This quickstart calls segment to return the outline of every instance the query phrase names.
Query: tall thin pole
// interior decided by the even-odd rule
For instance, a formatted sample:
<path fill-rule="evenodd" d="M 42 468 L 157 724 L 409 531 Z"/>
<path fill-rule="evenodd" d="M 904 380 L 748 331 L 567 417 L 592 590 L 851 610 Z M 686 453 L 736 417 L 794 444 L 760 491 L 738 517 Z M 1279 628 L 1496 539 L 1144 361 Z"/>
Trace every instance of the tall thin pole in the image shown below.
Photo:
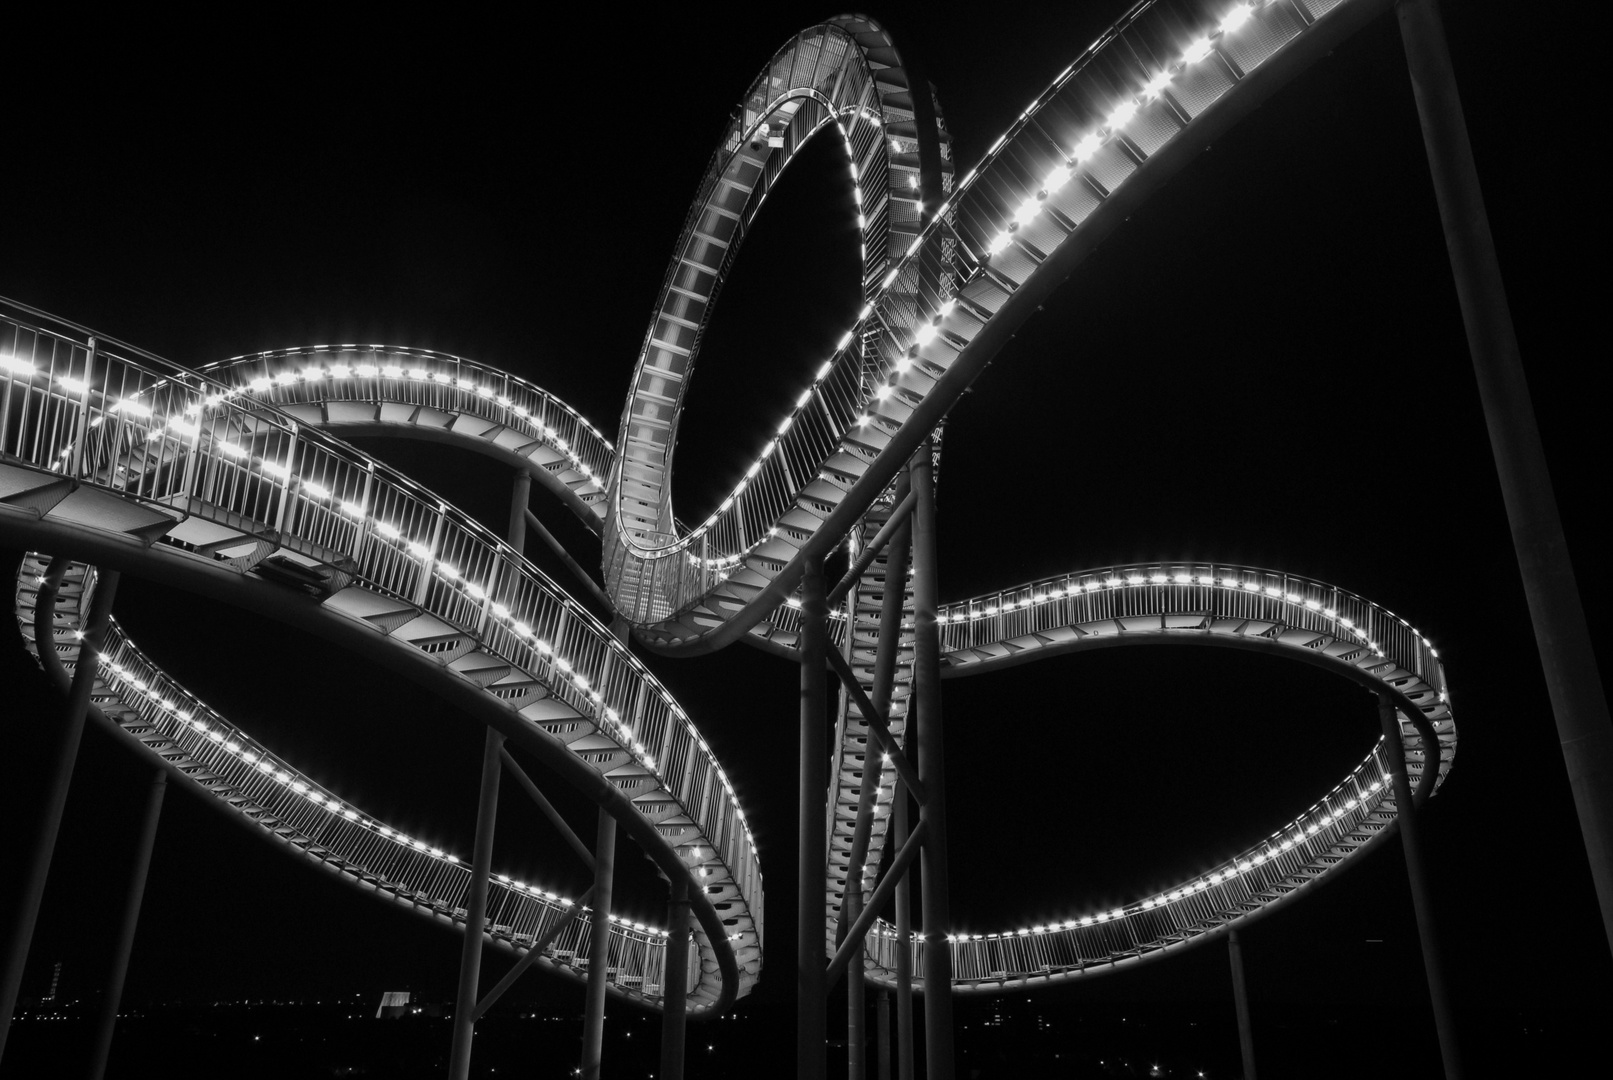
<path fill-rule="evenodd" d="M 912 938 L 910 874 L 905 873 L 896 886 L 894 898 L 896 943 L 897 1056 L 898 1080 L 915 1080 L 911 942 Z M 908 834 L 908 792 L 898 778 L 892 806 L 892 818 L 890 828 L 890 843 L 892 851 L 900 851 L 905 844 Z M 916 720 L 911 704 L 908 725 L 910 731 Z"/>
<path fill-rule="evenodd" d="M 1256 1068 L 1240 936 L 1236 929 L 1230 931 L 1228 940 L 1231 971 L 1243 1071 L 1242 1080 L 1257 1080 Z"/>
<path fill-rule="evenodd" d="M 449 1066 L 450 1080 L 465 1080 L 469 1075 L 478 994 L 482 944 L 501 770 L 500 752 L 505 737 L 489 727 L 485 735 L 471 873 L 466 902 L 466 913 Z"/>
<path fill-rule="evenodd" d="M 889 992 L 880 990 L 876 996 L 877 1032 L 877 1080 L 891 1080 L 891 1064 L 890 997 Z"/>
<path fill-rule="evenodd" d="M 866 1080 L 866 994 L 863 965 L 863 954 L 860 948 L 847 969 L 847 1080 Z M 861 883 L 848 878 L 844 905 L 846 916 L 854 922 L 862 914 Z M 864 783 L 868 782 L 866 769 Z"/>
<path fill-rule="evenodd" d="M 684 1074 L 687 980 L 689 937 L 688 925 L 690 909 L 689 880 L 686 875 L 679 875 L 671 881 L 668 911 L 667 940 L 664 959 L 662 1036 L 660 1080 L 682 1080 Z"/>
<path fill-rule="evenodd" d="M 116 571 L 101 571 L 95 591 L 68 694 L 61 737 L 44 797 L 40 824 L 23 878 L 22 896 L 6 940 L 4 968 L 0 976 L 0 1058 L 5 1047 L 65 807 L 95 679 L 99 656 L 120 577 Z M 54 583 L 39 591 L 38 603 L 52 603 L 67 562 L 60 560 L 50 568 Z M 36 641 L 38 649 L 53 649 L 54 641 Z"/>
<path fill-rule="evenodd" d="M 825 650 L 827 646 L 824 567 L 821 558 L 809 560 L 801 585 L 802 627 L 800 653 L 797 981 L 797 1080 L 822 1080 L 826 1068 L 825 933 L 824 908 L 826 845 L 825 801 L 827 797 L 826 720 L 827 681 Z"/>
<path fill-rule="evenodd" d="M 1495 250 L 1440 16 L 1434 0 L 1400 0 L 1397 14 L 1435 191 L 1493 453 L 1562 750 L 1608 941 L 1613 946 L 1613 727 L 1559 515 Z"/>
<path fill-rule="evenodd" d="M 148 792 L 125 900 L 125 905 L 113 954 L 113 960 L 101 1002 L 92 1048 L 88 1074 L 91 1080 L 100 1080 L 104 1075 L 116 1026 L 121 999 L 137 927 L 167 784 L 167 772 L 159 767 L 154 773 Z"/>
<path fill-rule="evenodd" d="M 946 796 L 940 678 L 940 644 L 937 618 L 936 511 L 931 439 L 924 440 L 910 463 L 913 490 L 917 493 L 913 531 L 915 634 L 914 680 L 918 709 L 917 742 L 919 775 L 926 791 L 920 817 L 931 829 L 922 852 L 922 893 L 925 970 L 925 1035 L 928 1080 L 953 1080 L 952 963 L 949 935 L 950 914 L 946 836 Z"/>
<path fill-rule="evenodd" d="M 583 1037 L 582 1073 L 584 1080 L 600 1080 L 607 983 L 609 970 L 610 913 L 613 895 L 616 819 L 602 806 L 598 813 L 593 901 L 593 923 L 591 931 Z"/>
<path fill-rule="evenodd" d="M 1459 1080 L 1462 1072 L 1454 1019 L 1437 939 L 1437 930 L 1429 895 L 1419 822 L 1406 769 L 1400 722 L 1395 706 L 1386 695 L 1379 695 L 1379 711 L 1397 810 L 1397 814 L 1438 1038 L 1447 1080 Z M 1438 744 L 1425 751 L 1424 768 L 1438 768 Z"/>

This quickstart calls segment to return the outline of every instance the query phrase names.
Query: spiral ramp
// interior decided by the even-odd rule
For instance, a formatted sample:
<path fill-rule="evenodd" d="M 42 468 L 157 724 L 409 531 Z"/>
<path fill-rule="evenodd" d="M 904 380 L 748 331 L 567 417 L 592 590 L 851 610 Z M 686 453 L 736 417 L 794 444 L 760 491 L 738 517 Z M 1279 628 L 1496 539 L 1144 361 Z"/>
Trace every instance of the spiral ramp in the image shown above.
<path fill-rule="evenodd" d="M 32 313 L 6 319 L 7 436 L 0 443 L 0 525 L 6 536 L 74 557 L 54 592 L 43 584 L 50 558 L 32 555 L 17 586 L 19 621 L 49 670 L 70 666 L 93 561 L 224 594 L 246 607 L 299 623 L 421 678 L 611 804 L 654 859 L 697 883 L 698 1010 L 721 1008 L 752 986 L 760 970 L 761 879 L 742 813 L 703 740 L 651 674 L 552 581 L 458 512 L 334 437 L 370 433 L 452 442 L 523 469 L 603 538 L 605 590 L 641 644 L 670 655 L 709 651 L 739 640 L 795 656 L 801 618 L 790 600 L 804 565 L 849 537 L 865 546 L 893 512 L 898 472 L 1001 346 L 1097 243 L 1191 157 L 1294 74 L 1386 7 L 1382 0 L 1269 0 L 1263 3 L 1140 3 L 1068 68 L 959 183 L 935 98 L 909 75 L 882 27 L 850 15 L 797 34 L 762 70 L 707 168 L 667 272 L 614 442 L 549 393 L 494 368 L 420 349 L 348 345 L 250 354 L 193 373 L 144 354 L 114 355 Z M 939 614 L 947 678 L 1091 648 L 1188 642 L 1261 651 L 1320 666 L 1390 697 L 1401 715 L 1407 767 L 1423 800 L 1449 771 L 1457 741 L 1437 652 L 1401 618 L 1328 585 L 1252 568 L 1196 564 L 1104 568 L 949 605 Z M 747 229 L 796 151 L 830 127 L 843 139 L 863 237 L 863 311 L 720 508 L 691 528 L 673 514 L 669 482 L 679 416 L 707 319 Z M 1391 831 L 1396 811 L 1381 742 L 1332 790 L 1265 841 L 1160 895 L 1048 925 L 952 938 L 955 987 L 981 993 L 1092 974 L 1164 955 L 1285 903 Z M 103 721 L 259 829 L 344 879 L 449 922 L 462 914 L 464 869 L 352 809 L 195 701 L 115 631 L 94 700 Z M 877 784 L 864 898 L 871 894 L 895 789 L 892 767 L 868 768 L 869 730 L 854 706 L 841 706 L 832 778 L 825 928 L 832 954 L 862 785 Z M 912 596 L 884 552 L 861 575 L 829 630 L 867 692 L 887 589 L 900 588 L 903 626 L 888 720 L 900 738 L 910 689 Z M 498 878 L 489 940 L 517 952 L 560 916 L 564 901 Z M 660 954 L 655 932 L 611 922 L 615 993 L 657 1004 Z M 867 939 L 869 978 L 893 982 L 895 933 L 883 924 Z M 544 964 L 574 975 L 587 947 L 564 937 Z"/>

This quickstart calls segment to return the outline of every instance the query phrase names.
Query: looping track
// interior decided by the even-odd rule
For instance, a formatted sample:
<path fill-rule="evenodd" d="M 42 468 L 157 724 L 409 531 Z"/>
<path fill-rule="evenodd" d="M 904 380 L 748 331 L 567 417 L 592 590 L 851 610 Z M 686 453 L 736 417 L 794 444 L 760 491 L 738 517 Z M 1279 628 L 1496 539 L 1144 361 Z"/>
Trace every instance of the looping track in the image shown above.
<path fill-rule="evenodd" d="M 670 655 L 709 651 L 739 640 L 793 656 L 801 623 L 789 600 L 805 564 L 853 534 L 866 544 L 891 511 L 893 478 L 1004 343 L 1097 243 L 1189 159 L 1294 74 L 1384 8 L 1382 0 L 1140 3 L 1067 69 L 958 184 L 932 92 L 912 80 L 883 29 L 866 17 L 846 16 L 797 34 L 761 71 L 708 166 L 664 280 L 614 442 L 538 387 L 471 361 L 415 349 L 346 345 L 254 354 L 194 372 L 19 307 L 1 319 L 0 536 L 79 561 L 29 556 L 16 590 L 20 627 L 58 679 L 77 659 L 76 628 L 98 564 L 139 573 L 303 626 L 429 685 L 609 807 L 663 870 L 692 880 L 699 970 L 689 1001 L 695 1012 L 722 1009 L 759 977 L 762 916 L 760 872 L 744 816 L 702 737 L 648 670 L 556 585 L 483 527 L 334 436 L 359 432 L 454 442 L 524 469 L 602 537 L 606 592 L 644 645 Z M 1079 649 L 1186 641 L 1271 652 L 1321 666 L 1392 697 L 1403 717 L 1407 763 L 1424 799 L 1449 769 L 1456 737 L 1437 653 L 1401 619 L 1331 586 L 1244 567 L 1174 563 L 1085 572 L 954 605 L 940 612 L 945 674 L 955 677 Z M 674 516 L 668 481 L 678 422 L 702 334 L 747 228 L 801 145 L 832 127 L 844 143 L 863 236 L 865 308 L 729 498 L 692 529 Z M 362 813 L 197 702 L 114 629 L 94 696 L 100 720 L 259 833 L 355 884 L 449 922 L 460 917 L 467 873 L 452 859 Z M 1261 844 L 1164 894 L 1060 923 L 953 940 L 957 987 L 981 992 L 1098 971 L 1159 956 L 1278 906 L 1385 834 L 1395 818 L 1380 746 L 1318 802 Z M 832 952 L 861 785 L 879 782 L 866 893 L 879 863 L 894 773 L 866 768 L 868 729 L 852 706 L 838 725 L 824 928 Z M 520 952 L 563 912 L 562 899 L 498 877 L 489 909 L 492 941 Z M 867 688 L 888 574 L 883 555 L 865 571 L 832 633 Z M 652 931 L 612 921 L 613 992 L 658 1005 L 664 941 Z M 573 975 L 593 926 L 582 919 L 544 961 Z M 870 977 L 890 982 L 893 940 L 887 927 L 869 938 Z M 889 711 L 893 733 L 905 727 L 910 630 Z"/>

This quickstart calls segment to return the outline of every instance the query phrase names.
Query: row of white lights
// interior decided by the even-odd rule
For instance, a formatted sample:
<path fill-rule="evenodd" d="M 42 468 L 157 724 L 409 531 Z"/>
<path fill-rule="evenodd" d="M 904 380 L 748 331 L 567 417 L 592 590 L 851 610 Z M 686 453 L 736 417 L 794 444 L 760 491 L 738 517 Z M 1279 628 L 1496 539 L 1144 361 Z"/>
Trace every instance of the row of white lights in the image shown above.
<path fill-rule="evenodd" d="M 244 735 L 201 702 L 191 699 L 187 709 L 104 651 L 98 654 L 98 669 L 109 682 L 115 680 L 144 697 L 149 706 L 171 716 L 178 723 L 319 808 L 433 860 L 458 865 L 461 859 L 364 814 L 311 782 L 299 772 L 247 740 Z M 553 902 L 564 908 L 574 906 L 574 900 L 502 874 L 492 876 L 505 887 Z M 641 932 L 665 936 L 665 930 L 609 915 L 609 921 Z M 209 719 L 198 719 L 195 712 L 202 711 Z M 581 910 L 593 910 L 585 904 Z M 82 640 L 82 631 L 75 634 Z"/>
<path fill-rule="evenodd" d="M 529 411 L 485 383 L 479 383 L 474 379 L 416 366 L 405 368 L 397 364 L 362 364 L 332 364 L 327 367 L 309 366 L 300 370 L 288 369 L 271 376 L 258 376 L 248 382 L 247 389 L 260 394 L 270 393 L 277 387 L 286 387 L 301 382 L 314 385 L 328 378 L 336 382 L 351 378 L 404 380 L 435 383 L 492 401 L 535 429 L 568 459 L 587 481 L 603 490 L 607 478 L 596 475 L 568 442 L 549 426 L 535 419 Z M 577 413 L 571 412 L 574 417 L 597 436 L 599 432 Z"/>
<path fill-rule="evenodd" d="M 1167 906 L 1220 885 L 1227 884 L 1318 836 L 1325 829 L 1354 815 L 1370 813 L 1377 803 L 1390 794 L 1388 782 L 1376 779 L 1369 784 L 1362 783 L 1362 773 L 1374 760 L 1375 754 L 1361 763 L 1330 795 L 1334 795 L 1353 782 L 1356 791 L 1334 810 L 1325 798 L 1288 825 L 1274 833 L 1266 841 L 1214 871 L 1142 901 L 1070 919 L 986 934 L 948 934 L 948 941 L 953 943 L 1023 937 L 1066 931 L 1117 921 Z M 894 937 L 894 928 L 881 920 L 877 929 L 883 936 Z"/>
<path fill-rule="evenodd" d="M 1258 593 L 1321 614 L 1363 641 L 1374 654 L 1383 655 L 1381 646 L 1367 637 L 1363 629 L 1352 620 L 1319 601 L 1266 584 L 1260 580 L 1233 576 L 1196 575 L 1182 572 L 1167 575 L 1156 571 L 1145 576 L 1137 573 L 1113 574 L 1063 586 L 1055 585 L 1017 600 L 1005 600 L 998 603 L 974 600 L 944 607 L 938 613 L 938 621 L 957 623 L 991 618 L 1085 593 L 1130 588 L 1166 586 L 1197 586 Z M 1410 630 L 1419 643 L 1427 647 L 1431 656 L 1438 658 L 1438 652 L 1416 628 L 1391 612 L 1383 612 Z"/>
<path fill-rule="evenodd" d="M 320 808 L 371 831 L 388 840 L 437 860 L 458 865 L 461 859 L 362 814 L 336 797 L 309 783 L 295 769 L 290 769 L 267 753 L 239 741 L 239 732 L 209 710 L 213 724 L 197 719 L 192 711 L 183 709 L 121 665 L 102 653 L 100 666 L 196 733 Z M 563 907 L 575 906 L 572 899 L 502 874 L 494 874 L 494 878 L 506 887 L 554 902 Z M 664 936 L 664 930 L 609 915 L 609 920 L 638 931 Z M 584 904 L 583 911 L 593 910 Z"/>
<path fill-rule="evenodd" d="M 657 763 L 616 709 L 605 705 L 602 695 L 592 687 L 588 678 L 505 606 L 494 602 L 489 605 L 490 613 L 544 656 L 596 706 L 596 715 L 617 730 L 623 743 L 645 768 L 659 776 Z M 324 485 L 295 476 L 287 465 L 264 458 L 254 458 L 250 450 L 224 439 L 216 439 L 220 449 L 234 457 L 251 460 L 261 472 L 290 486 L 295 483 L 300 491 L 313 499 L 336 502 L 341 512 L 356 522 L 368 519 L 368 509 L 358 502 L 336 499 Z M 489 594 L 483 587 L 464 578 L 455 566 L 437 559 L 428 545 L 406 538 L 395 525 L 373 518 L 370 525 L 375 533 L 424 561 L 439 579 L 460 590 L 477 603 L 487 602 Z M 606 635 L 602 638 L 622 655 L 640 677 L 653 682 L 667 706 L 710 759 L 749 842 L 754 849 L 754 839 L 731 782 L 690 719 L 640 662 Z M 155 416 L 150 406 L 133 398 L 124 398 L 111 407 L 111 411 L 154 422 L 159 433 L 165 427 L 195 439 L 201 428 L 176 416 L 165 420 Z M 10 357 L 0 357 L 9 372 L 28 375 L 38 373 L 33 364 Z M 90 389 L 89 385 L 69 375 L 55 380 L 68 392 L 82 395 Z M 205 401 L 210 407 L 225 402 L 229 394 L 216 394 Z M 191 403 L 183 411 L 191 416 L 201 411 L 202 403 Z M 710 870 L 702 867 L 702 876 L 709 876 Z"/>
<path fill-rule="evenodd" d="M 462 370 L 482 371 L 491 378 L 515 382 L 534 397 L 542 398 L 569 415 L 600 440 L 608 450 L 614 451 L 614 444 L 583 415 L 560 399 L 518 377 L 485 366 L 459 356 L 384 345 L 343 344 L 339 345 L 317 345 L 304 348 L 262 352 L 233 357 L 214 367 L 218 369 L 231 368 L 251 363 L 269 363 L 275 359 L 289 360 L 295 356 L 307 356 L 333 352 L 352 353 L 367 351 L 378 356 L 404 357 L 451 363 Z M 468 389 L 482 397 L 497 396 L 486 392 L 472 380 L 469 387 L 464 386 L 465 381 L 455 378 L 455 385 Z M 381 376 L 398 378 L 403 376 L 387 376 L 386 368 L 400 365 L 376 365 Z M 434 375 L 433 381 L 442 382 L 449 381 Z M 274 380 L 284 384 L 284 379 L 277 375 Z"/>
<path fill-rule="evenodd" d="M 1020 203 L 1003 229 L 986 242 L 986 260 L 1007 250 L 1018 232 L 1035 221 L 1052 197 L 1074 178 L 1077 172 L 1134 119 L 1143 107 L 1158 99 L 1182 73 L 1213 54 L 1216 41 L 1241 29 L 1264 2 L 1238 3 L 1223 18 L 1215 31 L 1192 42 L 1174 64 L 1166 65 L 1149 80 L 1139 93 L 1117 105 L 1099 126 L 1076 141 L 1066 157 L 1045 176 L 1038 190 Z M 897 358 L 886 373 L 885 381 L 874 391 L 874 402 L 884 402 L 898 391 L 901 377 L 909 371 L 924 347 L 944 332 L 944 322 L 956 307 L 956 298 L 947 299 L 930 320 L 919 325 L 910 344 L 897 352 Z M 876 419 L 874 404 L 855 421 L 863 428 Z M 988 162 L 1005 143 L 1010 133 L 1005 131 L 987 153 Z M 953 199 L 967 188 L 980 171 L 978 166 L 965 177 Z M 934 217 L 939 222 L 951 202 L 943 204 Z M 1021 114 L 1021 122 L 1037 109 L 1037 102 Z M 894 281 L 901 267 L 892 270 L 886 285 Z M 913 252 L 923 245 L 923 236 L 914 243 Z M 1061 77 L 1060 82 L 1072 72 L 1070 68 Z"/>

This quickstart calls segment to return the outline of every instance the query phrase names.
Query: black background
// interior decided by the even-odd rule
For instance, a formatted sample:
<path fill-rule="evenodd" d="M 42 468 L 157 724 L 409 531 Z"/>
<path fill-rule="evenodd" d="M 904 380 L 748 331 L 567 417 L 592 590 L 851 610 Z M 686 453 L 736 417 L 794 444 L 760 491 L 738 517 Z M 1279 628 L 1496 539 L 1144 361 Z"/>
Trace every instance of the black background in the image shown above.
<path fill-rule="evenodd" d="M 952 411 L 940 480 L 942 597 L 949 600 L 1067 570 L 1145 559 L 1217 559 L 1290 570 L 1356 591 L 1402 614 L 1441 647 L 1462 739 L 1454 772 L 1427 815 L 1437 908 L 1464 1020 L 1613 1004 L 1613 979 L 1492 465 L 1393 16 L 1379 19 L 1198 157 L 1091 257 Z M 457 11 L 431 22 L 399 10 L 376 22 L 281 17 L 14 28 L 4 46 L 9 105 L 0 138 L 0 292 L 190 365 L 279 346 L 361 340 L 441 349 L 505 368 L 552 390 L 614 437 L 623 392 L 684 209 L 731 108 L 773 50 L 826 11 L 779 5 L 751 9 L 574 7 L 514 18 Z M 1359 689 L 1276 661 L 1181 648 L 1060 659 L 946 685 L 955 923 L 977 932 L 1071 916 L 1170 884 L 1267 834 L 1329 787 L 1372 746 L 1376 713 Z M 1536 407 L 1587 611 L 1605 664 L 1606 553 L 1603 346 L 1591 337 L 1602 235 L 1575 105 L 1585 31 L 1488 1 L 1451 13 L 1451 45 Z M 361 996 L 407 987 L 427 998 L 451 998 L 458 939 L 297 866 L 176 789 L 166 808 L 125 1000 Z M 418 691 L 289 628 L 126 578 L 118 614 L 144 646 L 220 710 L 367 812 L 468 854 L 481 733 Z M 821 139 L 786 178 L 740 256 L 703 350 L 677 457 L 676 505 L 693 520 L 722 496 L 856 312 L 856 238 L 839 148 Z M 758 1061 L 788 1062 L 793 988 L 795 670 L 740 645 L 708 659 L 650 661 L 715 745 L 752 820 L 766 877 L 767 946 L 762 984 L 740 1013 L 776 1031 Z M 1402 1015 L 1422 1053 L 1432 1038 L 1399 842 L 1247 935 L 1254 1001 L 1344 1016 Z M 1121 9 L 1119 4 L 881 4 L 872 9 L 939 87 L 962 171 Z M 145 772 L 95 729 L 88 732 L 23 993 L 37 996 L 60 959 L 65 993 L 88 994 L 99 980 Z M 59 707 L 13 633 L 0 647 L 9 868 L 20 864 Z M 1216 948 L 1046 996 L 1055 1012 L 1128 1001 L 1221 1003 L 1227 995 L 1224 953 Z M 498 528 L 507 480 L 501 466 L 442 448 L 362 443 Z M 574 895 L 587 883 L 534 813 L 507 797 L 497 862 Z M 657 892 L 644 860 L 628 858 L 621 910 L 657 922 Z M 592 567 L 598 544 L 540 495 L 536 508 Z M 552 981 L 526 991 L 571 1009 L 578 990 Z M 580 830 L 589 820 L 583 800 L 555 791 Z"/>

